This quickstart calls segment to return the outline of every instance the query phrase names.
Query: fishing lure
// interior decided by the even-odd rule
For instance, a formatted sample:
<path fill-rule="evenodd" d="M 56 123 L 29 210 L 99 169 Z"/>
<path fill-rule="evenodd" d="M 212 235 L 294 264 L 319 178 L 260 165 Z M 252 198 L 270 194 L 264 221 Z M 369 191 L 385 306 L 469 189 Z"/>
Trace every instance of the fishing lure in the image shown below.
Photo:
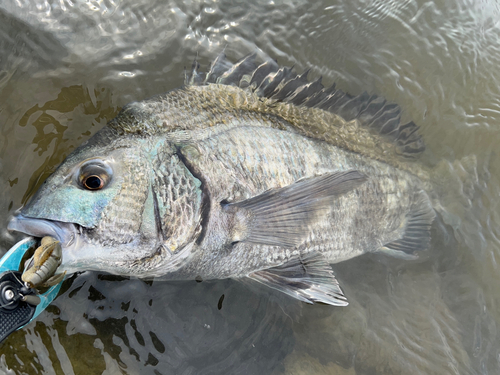
<path fill-rule="evenodd" d="M 62 284 L 64 277 L 55 285 L 51 286 L 47 291 L 39 294 L 37 290 L 21 280 L 21 274 L 20 269 L 22 259 L 25 253 L 36 248 L 39 242 L 33 237 L 28 237 L 14 245 L 0 260 L 0 343 L 14 331 L 23 327 L 34 319 L 54 300 L 58 293 Z M 48 257 L 40 256 L 39 265 L 46 265 L 49 271 L 51 270 L 55 271 L 53 260 Z M 47 277 L 48 273 L 44 273 L 39 271 L 33 271 L 31 281 L 39 282 L 34 276 L 42 276 L 40 279 L 42 283 L 49 280 L 50 276 Z M 51 255 L 40 250 L 40 253 Z"/>
<path fill-rule="evenodd" d="M 36 249 L 34 255 L 22 275 L 22 280 L 31 288 L 51 286 L 56 285 L 64 279 L 66 272 L 60 274 L 54 275 L 62 260 L 62 249 L 59 241 L 49 236 L 47 236 L 41 239 L 41 246 Z"/>

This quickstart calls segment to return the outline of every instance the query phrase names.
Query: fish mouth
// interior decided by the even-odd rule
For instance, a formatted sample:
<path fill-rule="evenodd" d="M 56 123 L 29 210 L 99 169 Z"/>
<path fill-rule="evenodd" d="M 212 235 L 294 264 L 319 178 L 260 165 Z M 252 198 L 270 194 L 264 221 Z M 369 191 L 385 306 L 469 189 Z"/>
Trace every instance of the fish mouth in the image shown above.
<path fill-rule="evenodd" d="M 22 233 L 39 239 L 48 236 L 52 237 L 60 242 L 62 249 L 62 261 L 56 272 L 64 272 L 70 273 L 85 271 L 102 271 L 114 274 L 126 275 L 130 275 L 129 262 L 123 261 L 123 255 L 120 251 L 115 252 L 116 257 L 112 258 L 109 251 L 104 258 L 103 256 L 102 247 L 97 244 L 87 243 L 84 232 L 87 228 L 75 223 L 71 223 L 42 218 L 35 218 L 24 216 L 21 212 L 12 217 L 7 226 L 8 230 Z"/>
<path fill-rule="evenodd" d="M 18 214 L 11 219 L 7 227 L 8 230 L 20 232 L 32 236 L 41 238 L 47 236 L 55 237 L 61 244 L 63 250 L 69 248 L 74 245 L 78 237 L 81 232 L 81 228 L 78 224 L 55 221 L 45 219 L 31 218 Z"/>

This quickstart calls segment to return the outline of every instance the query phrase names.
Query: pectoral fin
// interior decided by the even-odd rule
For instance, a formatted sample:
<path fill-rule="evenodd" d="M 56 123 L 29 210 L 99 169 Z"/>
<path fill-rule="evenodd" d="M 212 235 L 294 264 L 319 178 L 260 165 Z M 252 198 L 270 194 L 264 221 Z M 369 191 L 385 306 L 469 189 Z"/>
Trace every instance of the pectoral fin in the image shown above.
<path fill-rule="evenodd" d="M 241 241 L 258 244 L 287 247 L 294 247 L 300 245 L 309 232 L 309 225 L 326 213 L 331 207 L 334 198 L 346 193 L 360 186 L 367 178 L 357 170 L 329 173 L 324 175 L 303 180 L 282 188 L 270 190 L 260 195 L 241 202 L 223 205 L 223 209 L 232 217 L 232 236 L 233 242 Z"/>
<path fill-rule="evenodd" d="M 250 278 L 269 287 L 282 292 L 301 301 L 311 304 L 315 302 L 319 302 L 336 306 L 344 306 L 349 305 L 336 279 L 330 266 L 321 254 L 316 253 L 312 253 L 294 260 L 281 266 L 255 272 L 249 275 Z"/>

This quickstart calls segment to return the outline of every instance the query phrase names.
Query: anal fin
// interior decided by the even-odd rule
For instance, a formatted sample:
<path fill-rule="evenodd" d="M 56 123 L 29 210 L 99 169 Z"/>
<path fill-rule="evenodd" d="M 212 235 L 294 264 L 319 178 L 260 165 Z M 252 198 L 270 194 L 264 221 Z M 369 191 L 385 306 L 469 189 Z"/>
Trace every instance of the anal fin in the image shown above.
<path fill-rule="evenodd" d="M 281 266 L 255 272 L 249 275 L 250 278 L 269 287 L 284 293 L 303 302 L 309 303 L 320 302 L 326 304 L 337 306 L 344 306 L 349 305 L 340 286 L 333 273 L 333 271 L 322 255 L 318 253 L 311 253 L 295 259 Z"/>
<path fill-rule="evenodd" d="M 398 258 L 407 259 L 418 259 L 417 253 L 428 248 L 431 239 L 430 232 L 431 226 L 436 214 L 432 206 L 429 198 L 425 192 L 421 191 L 408 215 L 404 224 L 404 232 L 401 238 L 397 240 L 384 245 L 379 251 Z"/>

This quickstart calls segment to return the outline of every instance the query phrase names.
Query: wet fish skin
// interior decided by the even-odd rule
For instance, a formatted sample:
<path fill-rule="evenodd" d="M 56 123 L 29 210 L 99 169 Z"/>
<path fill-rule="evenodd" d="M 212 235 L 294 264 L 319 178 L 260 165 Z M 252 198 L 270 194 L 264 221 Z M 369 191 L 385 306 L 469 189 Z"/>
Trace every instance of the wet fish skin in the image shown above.
<path fill-rule="evenodd" d="M 304 301 L 344 305 L 346 301 L 329 265 L 369 252 L 382 251 L 410 259 L 427 247 L 430 239 L 429 230 L 435 214 L 429 196 L 433 194 L 426 171 L 400 155 L 418 155 L 424 148 L 413 123 L 400 125 L 400 110 L 375 97 L 352 97 L 333 88 L 325 89 L 317 82 L 311 86 L 304 77 L 265 63 L 255 68 L 247 57 L 226 71 L 215 66 L 206 76 L 191 81 L 195 83 L 125 107 L 117 117 L 69 156 L 10 224 L 10 228 L 36 236 L 53 235 L 62 243 L 63 252 L 62 271 L 94 270 L 123 275 L 172 279 L 208 279 L 249 277 Z"/>
<path fill-rule="evenodd" d="M 413 175 L 398 170 L 380 162 L 365 159 L 361 156 L 341 150 L 321 142 L 307 139 L 299 135 L 263 128 L 237 128 L 197 144 L 197 151 L 192 157 L 185 155 L 185 159 L 210 181 L 211 213 L 206 236 L 201 244 L 200 258 L 192 270 L 209 278 L 242 277 L 254 270 L 264 269 L 282 264 L 299 255 L 320 251 L 331 264 L 368 252 L 376 251 L 384 245 L 400 238 L 404 229 L 401 225 L 414 204 L 421 203 L 423 183 Z M 281 247 L 262 246 L 240 242 L 225 250 L 221 245 L 218 226 L 225 221 L 220 201 L 239 202 L 278 186 L 288 186 L 305 177 L 320 175 L 332 170 L 345 171 L 355 169 L 368 176 L 368 181 L 355 191 L 335 199 L 329 212 L 320 219 L 302 244 L 295 249 L 285 249 Z M 216 260 L 217 267 L 214 267 L 214 253 Z"/>

